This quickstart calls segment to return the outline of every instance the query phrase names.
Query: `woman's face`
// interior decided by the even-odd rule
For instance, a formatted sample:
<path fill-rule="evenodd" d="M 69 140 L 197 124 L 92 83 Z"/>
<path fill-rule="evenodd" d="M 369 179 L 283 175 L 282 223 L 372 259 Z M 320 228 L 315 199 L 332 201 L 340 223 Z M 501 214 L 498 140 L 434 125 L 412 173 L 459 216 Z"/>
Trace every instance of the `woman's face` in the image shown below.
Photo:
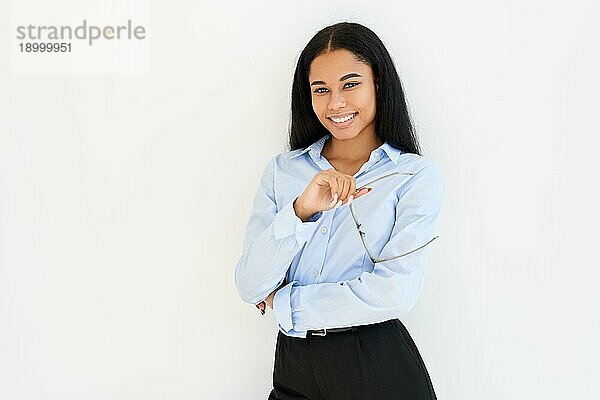
<path fill-rule="evenodd" d="M 377 86 L 370 66 L 355 59 L 353 53 L 347 50 L 336 50 L 330 53 L 320 55 L 312 61 L 309 72 L 309 81 L 311 92 L 313 110 L 321 123 L 336 139 L 352 139 L 363 132 L 375 135 L 374 126 L 376 107 L 376 90 Z"/>

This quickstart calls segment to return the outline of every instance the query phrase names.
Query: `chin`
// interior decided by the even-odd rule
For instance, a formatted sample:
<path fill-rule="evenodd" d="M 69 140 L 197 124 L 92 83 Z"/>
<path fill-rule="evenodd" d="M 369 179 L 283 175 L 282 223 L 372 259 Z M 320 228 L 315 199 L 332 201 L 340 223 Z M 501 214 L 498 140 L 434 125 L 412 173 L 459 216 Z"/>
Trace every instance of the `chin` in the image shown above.
<path fill-rule="evenodd" d="M 358 131 L 354 130 L 350 131 L 341 129 L 342 130 L 333 131 L 329 131 L 336 139 L 341 140 L 348 140 L 356 138 L 360 133 L 362 131 L 358 130 Z"/>

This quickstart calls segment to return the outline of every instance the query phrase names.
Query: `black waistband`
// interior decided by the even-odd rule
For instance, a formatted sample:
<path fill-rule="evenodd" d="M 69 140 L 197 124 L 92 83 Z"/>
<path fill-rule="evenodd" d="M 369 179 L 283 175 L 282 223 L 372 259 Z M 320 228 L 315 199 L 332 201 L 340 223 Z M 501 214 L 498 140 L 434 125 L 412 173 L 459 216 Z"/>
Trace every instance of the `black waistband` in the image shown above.
<path fill-rule="evenodd" d="M 325 329 L 313 330 L 308 330 L 307 333 L 307 337 L 312 336 L 325 336 L 331 333 L 348 332 L 346 331 L 356 332 L 358 328 L 357 329 L 357 325 L 352 327 L 334 328 Z"/>

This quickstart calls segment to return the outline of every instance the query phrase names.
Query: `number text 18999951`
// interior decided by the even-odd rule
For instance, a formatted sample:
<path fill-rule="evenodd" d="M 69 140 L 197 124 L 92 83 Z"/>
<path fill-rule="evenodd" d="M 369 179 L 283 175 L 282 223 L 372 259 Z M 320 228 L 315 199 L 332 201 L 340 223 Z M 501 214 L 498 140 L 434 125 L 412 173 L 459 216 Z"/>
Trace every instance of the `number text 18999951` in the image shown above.
<path fill-rule="evenodd" d="M 45 42 L 39 43 L 36 42 L 32 43 L 26 42 L 28 43 L 19 43 L 20 51 L 23 52 L 71 52 L 71 43 L 43 43 Z"/>

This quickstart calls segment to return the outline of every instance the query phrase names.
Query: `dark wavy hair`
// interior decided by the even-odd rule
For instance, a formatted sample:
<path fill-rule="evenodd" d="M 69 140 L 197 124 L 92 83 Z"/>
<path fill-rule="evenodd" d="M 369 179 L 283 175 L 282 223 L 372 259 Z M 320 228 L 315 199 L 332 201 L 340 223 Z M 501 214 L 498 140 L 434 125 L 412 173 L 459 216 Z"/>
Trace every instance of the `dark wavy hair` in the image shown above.
<path fill-rule="evenodd" d="M 401 82 L 392 59 L 380 38 L 370 29 L 360 24 L 351 22 L 341 22 L 324 28 L 315 34 L 300 54 L 294 74 L 291 99 L 291 123 L 289 131 L 289 142 L 290 150 L 304 148 L 330 132 L 321 124 L 314 112 L 308 75 L 311 63 L 319 55 L 341 49 L 351 51 L 358 60 L 370 66 L 378 84 L 376 99 L 375 132 L 382 140 L 397 148 L 409 153 L 420 154 L 418 139 L 408 111 Z"/>

